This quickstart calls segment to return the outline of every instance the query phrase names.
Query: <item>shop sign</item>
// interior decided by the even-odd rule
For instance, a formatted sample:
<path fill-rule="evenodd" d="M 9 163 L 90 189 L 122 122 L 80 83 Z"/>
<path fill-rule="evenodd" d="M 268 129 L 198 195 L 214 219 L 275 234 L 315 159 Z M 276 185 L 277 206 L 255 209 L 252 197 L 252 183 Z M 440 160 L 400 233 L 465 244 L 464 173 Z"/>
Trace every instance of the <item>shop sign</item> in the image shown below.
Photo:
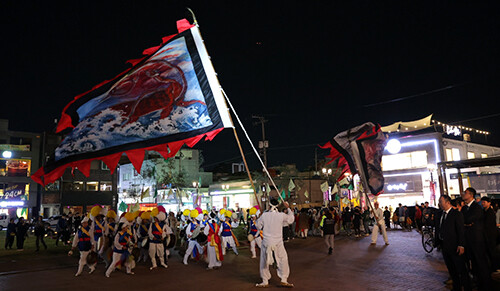
<path fill-rule="evenodd" d="M 5 190 L 3 198 L 5 200 L 18 198 L 24 196 L 25 192 L 26 184 L 21 183 L 17 184 L 10 184 L 9 185 Z"/>
<path fill-rule="evenodd" d="M 30 145 L 18 145 L 4 144 L 0 144 L 0 151 L 30 151 Z"/>
<path fill-rule="evenodd" d="M 461 135 L 461 130 L 456 126 L 446 125 L 445 129 L 446 133 L 446 134 L 450 135 L 459 136 Z"/>

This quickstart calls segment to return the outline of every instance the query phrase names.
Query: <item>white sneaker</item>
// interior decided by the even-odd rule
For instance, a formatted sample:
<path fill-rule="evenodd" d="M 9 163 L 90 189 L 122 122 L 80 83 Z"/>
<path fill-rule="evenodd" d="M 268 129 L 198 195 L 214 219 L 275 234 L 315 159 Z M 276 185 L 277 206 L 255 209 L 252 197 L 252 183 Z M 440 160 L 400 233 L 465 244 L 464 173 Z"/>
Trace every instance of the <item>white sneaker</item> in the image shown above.
<path fill-rule="evenodd" d="M 183 262 L 184 265 L 188 265 L 188 263 L 187 262 Z"/>
<path fill-rule="evenodd" d="M 110 276 L 110 274 L 106 273 L 105 275 L 108 279 Z"/>
<path fill-rule="evenodd" d="M 162 264 L 162 267 L 167 268 L 168 268 L 168 265 L 164 264 Z"/>
<path fill-rule="evenodd" d="M 250 257 L 253 259 L 257 257 L 255 256 Z"/>
<path fill-rule="evenodd" d="M 261 282 L 263 283 L 259 283 L 254 286 L 261 288 L 265 288 L 269 287 L 269 284 L 266 282 Z"/>
<path fill-rule="evenodd" d="M 154 266 L 150 267 L 150 270 L 152 270 L 157 268 L 157 266 Z"/>

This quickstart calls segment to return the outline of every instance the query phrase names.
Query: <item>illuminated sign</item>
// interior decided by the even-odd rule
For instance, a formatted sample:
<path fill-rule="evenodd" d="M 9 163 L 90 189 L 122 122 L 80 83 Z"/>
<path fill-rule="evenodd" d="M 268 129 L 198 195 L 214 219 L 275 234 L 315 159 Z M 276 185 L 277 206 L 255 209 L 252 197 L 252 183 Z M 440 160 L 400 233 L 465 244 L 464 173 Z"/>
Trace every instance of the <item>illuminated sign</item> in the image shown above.
<path fill-rule="evenodd" d="M 461 131 L 458 126 L 445 125 L 445 130 L 446 134 L 450 135 L 459 136 L 461 135 Z"/>
<path fill-rule="evenodd" d="M 0 204 L 0 208 L 13 207 L 20 207 L 24 206 L 24 202 L 22 201 L 1 201 Z"/>
<path fill-rule="evenodd" d="M 406 191 L 408 184 L 406 183 L 400 183 L 398 184 L 391 184 L 387 185 L 387 190 L 391 191 L 400 190 Z"/>
<path fill-rule="evenodd" d="M 4 144 L 0 144 L 0 151 L 30 151 L 30 145 L 16 145 Z"/>

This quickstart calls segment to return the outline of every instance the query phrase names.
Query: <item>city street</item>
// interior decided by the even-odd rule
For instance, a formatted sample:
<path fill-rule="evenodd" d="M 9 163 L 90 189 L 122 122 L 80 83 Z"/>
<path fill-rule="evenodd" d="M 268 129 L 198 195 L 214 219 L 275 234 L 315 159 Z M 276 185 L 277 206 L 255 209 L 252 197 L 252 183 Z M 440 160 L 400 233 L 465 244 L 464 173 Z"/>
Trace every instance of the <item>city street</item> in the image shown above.
<path fill-rule="evenodd" d="M 295 239 L 286 243 L 289 258 L 291 273 L 289 281 L 295 285 L 295 290 L 447 290 L 442 282 L 447 279 L 447 270 L 438 251 L 428 254 L 422 248 L 419 234 L 414 231 L 410 232 L 388 231 L 390 246 L 385 246 L 381 236 L 376 246 L 370 246 L 370 238 L 366 237 L 360 238 L 337 236 L 336 245 L 333 255 L 329 256 L 322 239 L 317 237 L 310 237 L 305 240 Z M 255 290 L 254 284 L 260 281 L 258 267 L 258 259 L 251 259 L 247 245 L 239 247 L 240 255 L 236 256 L 231 252 L 226 256 L 221 269 L 208 271 L 205 263 L 190 260 L 188 266 L 184 266 L 178 254 L 173 254 L 169 262 L 169 268 L 150 271 L 149 266 L 142 263 L 135 268 L 135 275 L 127 275 L 121 271 L 112 272 L 110 279 L 104 276 L 104 264 L 99 264 L 95 273 L 90 276 L 86 271 L 78 278 L 73 277 L 77 267 L 77 257 L 66 257 L 62 252 L 48 257 L 43 255 L 44 251 L 39 254 L 27 255 L 27 249 L 20 260 L 13 259 L 14 254 L 8 256 L 8 260 L 0 256 L 0 290 L 27 290 L 31 289 L 42 290 L 82 290 L 91 288 L 133 290 L 137 288 L 144 290 L 157 290 L 159 286 L 174 290 L 193 290 L 197 289 L 220 290 Z M 279 281 L 273 269 L 273 278 L 270 282 L 270 286 L 278 286 Z M 53 241 L 49 241 L 49 247 L 53 248 Z"/>

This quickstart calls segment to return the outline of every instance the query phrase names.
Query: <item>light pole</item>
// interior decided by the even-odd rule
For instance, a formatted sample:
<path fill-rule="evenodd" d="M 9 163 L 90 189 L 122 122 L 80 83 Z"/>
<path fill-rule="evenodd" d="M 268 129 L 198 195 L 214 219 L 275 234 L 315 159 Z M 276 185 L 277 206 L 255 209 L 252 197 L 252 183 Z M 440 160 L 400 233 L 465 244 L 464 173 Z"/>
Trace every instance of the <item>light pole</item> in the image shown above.
<path fill-rule="evenodd" d="M 193 184 L 193 188 L 196 188 L 196 193 L 195 198 L 197 199 L 193 199 L 193 208 L 195 208 L 199 206 L 198 203 L 199 189 L 198 191 L 199 187 L 199 183 L 195 181 L 191 184 Z"/>

